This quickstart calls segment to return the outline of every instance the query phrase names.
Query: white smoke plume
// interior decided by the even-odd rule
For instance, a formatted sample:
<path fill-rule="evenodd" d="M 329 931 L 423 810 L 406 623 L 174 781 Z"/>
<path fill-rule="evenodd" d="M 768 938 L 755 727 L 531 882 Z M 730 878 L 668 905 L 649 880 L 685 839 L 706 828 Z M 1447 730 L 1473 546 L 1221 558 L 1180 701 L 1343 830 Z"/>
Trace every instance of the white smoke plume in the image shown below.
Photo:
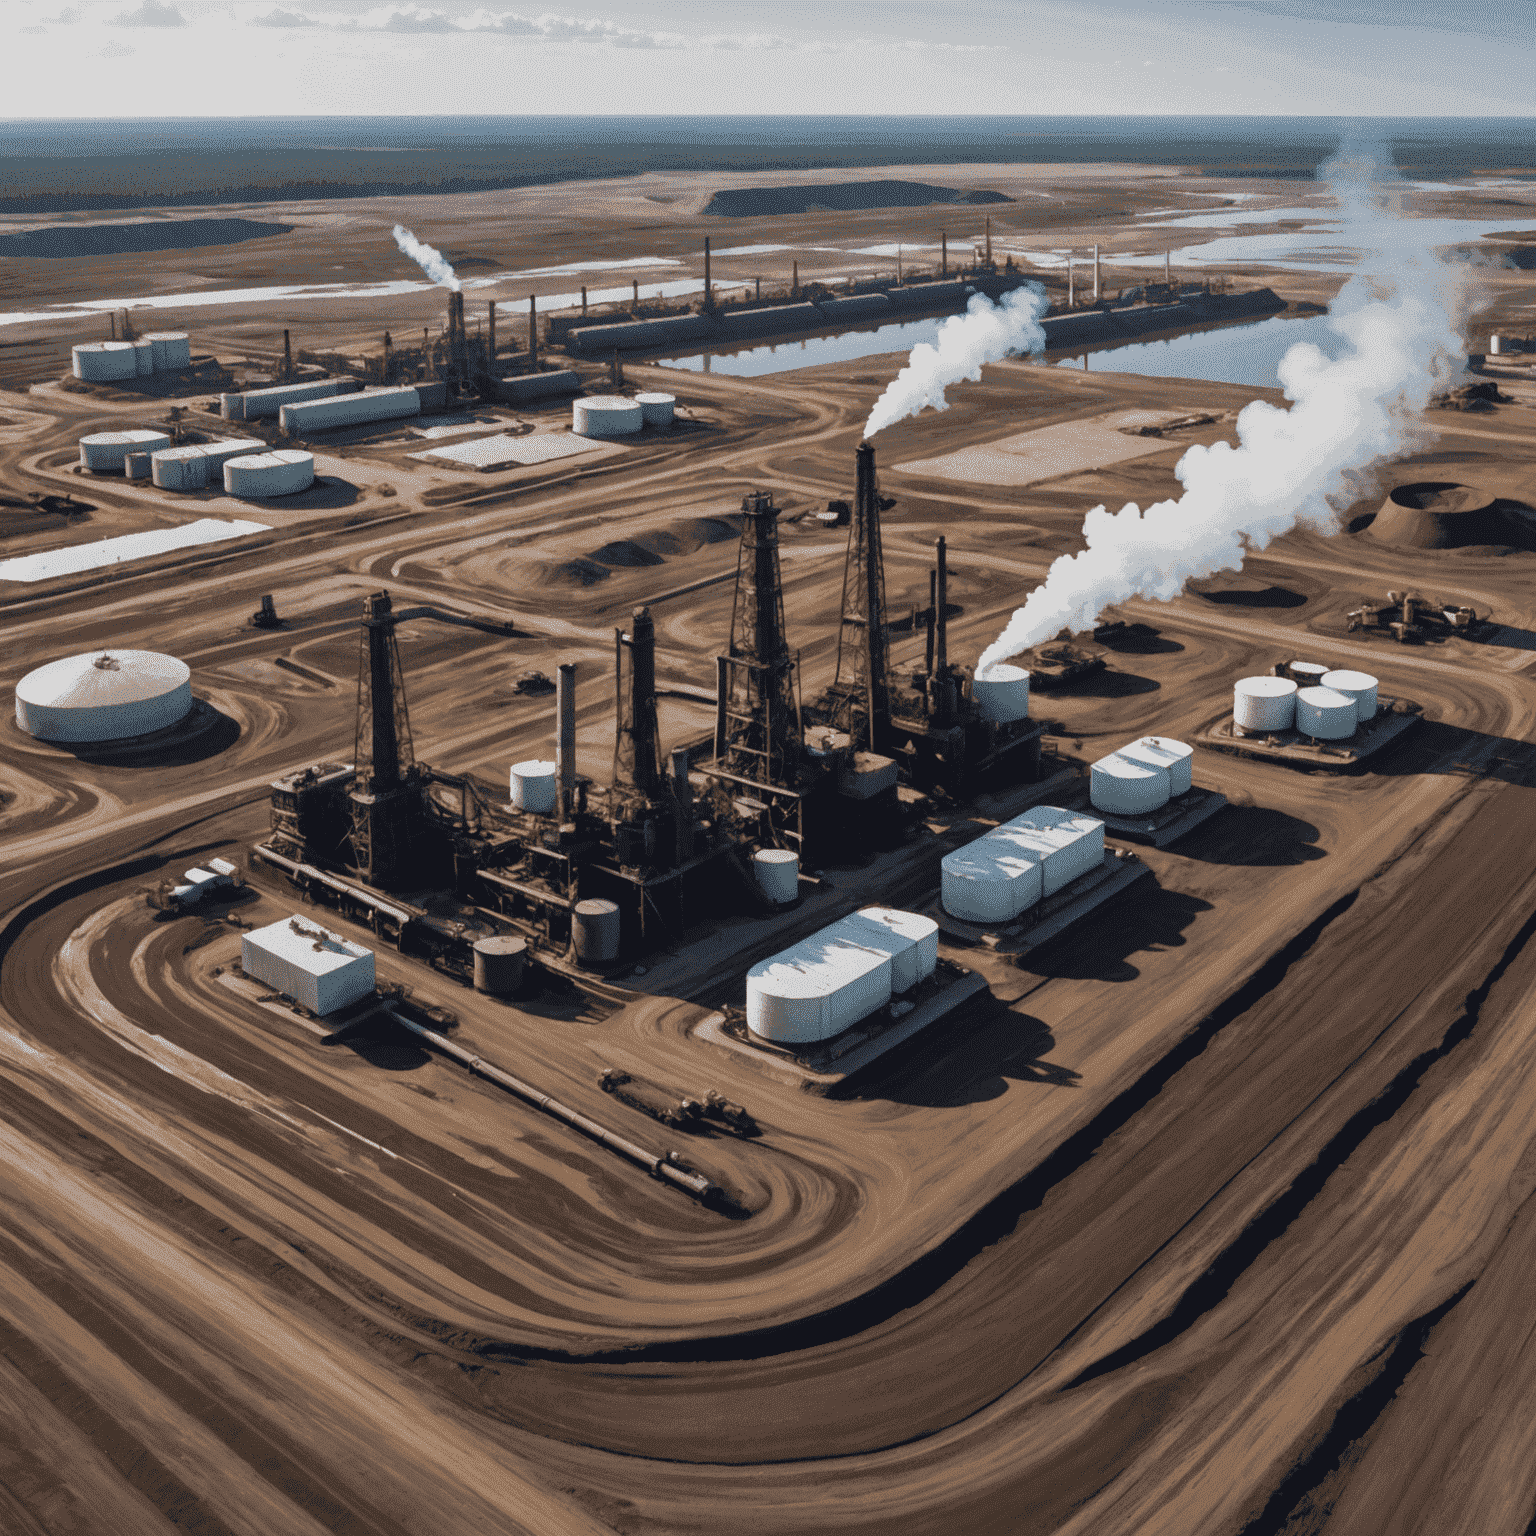
<path fill-rule="evenodd" d="M 935 343 L 920 343 L 912 349 L 908 363 L 878 399 L 864 428 L 865 439 L 929 405 L 936 410 L 946 410 L 945 388 L 960 381 L 980 379 L 983 364 L 995 362 L 1015 352 L 1044 350 L 1045 335 L 1038 321 L 1050 303 L 1042 286 L 1029 282 L 1004 294 L 998 304 L 981 294 L 972 295 L 964 314 L 947 319 L 939 328 Z"/>
<path fill-rule="evenodd" d="M 1362 249 L 1362 264 L 1329 306 L 1329 324 L 1348 346 L 1336 362 L 1308 342 L 1290 347 L 1277 370 L 1290 409 L 1255 400 L 1236 420 L 1237 445 L 1192 446 L 1175 466 L 1184 494 L 1142 510 L 1132 502 L 1113 515 L 1101 504 L 1084 518 L 1085 551 L 1058 558 L 995 642 L 980 656 L 976 675 L 1065 629 L 1075 633 L 1091 629 L 1103 609 L 1134 596 L 1172 601 L 1190 580 L 1241 568 L 1246 553 L 1259 550 L 1298 524 L 1332 535 L 1340 529 L 1336 508 L 1360 498 L 1373 468 L 1420 445 L 1428 434 L 1420 418 L 1427 403 L 1466 362 L 1459 328 L 1470 299 L 1469 266 L 1443 261 L 1414 236 L 1414 220 L 1395 218 L 1389 209 L 1390 188 L 1379 183 L 1373 163 L 1340 158 L 1319 172 L 1331 178 L 1344 225 L 1340 243 Z"/>
<path fill-rule="evenodd" d="M 394 239 L 400 250 L 418 264 L 434 283 L 456 292 L 461 290 L 461 283 L 447 259 L 436 249 L 418 240 L 410 230 L 397 223 L 393 229 Z"/>

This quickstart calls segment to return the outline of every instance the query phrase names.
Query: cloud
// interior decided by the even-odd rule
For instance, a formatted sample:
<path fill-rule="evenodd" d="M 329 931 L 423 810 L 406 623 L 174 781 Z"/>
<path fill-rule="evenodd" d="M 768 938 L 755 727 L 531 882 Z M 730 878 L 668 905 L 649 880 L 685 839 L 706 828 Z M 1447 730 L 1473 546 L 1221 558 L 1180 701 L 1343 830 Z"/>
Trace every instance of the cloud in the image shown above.
<path fill-rule="evenodd" d="M 141 4 L 136 9 L 120 12 L 109 21 L 111 25 L 130 27 L 161 28 L 181 27 L 187 25 L 186 19 L 175 5 L 166 3 L 161 0 L 141 0 Z"/>
<path fill-rule="evenodd" d="M 264 14 L 250 19 L 249 25 L 277 28 L 293 28 L 317 25 L 313 17 L 279 6 Z"/>
<path fill-rule="evenodd" d="M 132 46 L 124 44 L 119 40 L 113 39 L 98 51 L 96 56 L 101 58 L 112 59 L 127 57 L 133 55 L 136 51 Z"/>

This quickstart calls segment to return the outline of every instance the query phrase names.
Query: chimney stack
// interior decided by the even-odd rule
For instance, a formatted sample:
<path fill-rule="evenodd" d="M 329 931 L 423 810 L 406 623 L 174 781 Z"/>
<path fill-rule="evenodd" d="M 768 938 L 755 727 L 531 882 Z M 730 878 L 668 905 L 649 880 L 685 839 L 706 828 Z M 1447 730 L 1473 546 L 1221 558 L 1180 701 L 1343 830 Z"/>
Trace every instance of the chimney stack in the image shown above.
<path fill-rule="evenodd" d="M 493 299 L 488 301 L 487 350 L 487 373 L 494 377 L 497 349 L 496 326 L 496 303 Z"/>
<path fill-rule="evenodd" d="M 1093 260 L 1094 264 L 1093 269 L 1094 274 L 1093 281 L 1093 299 L 1096 304 L 1101 300 L 1101 278 L 1100 249 L 1099 245 L 1095 243 Z"/>
<path fill-rule="evenodd" d="M 576 721 L 575 679 L 576 667 L 571 663 L 561 663 L 557 670 L 556 699 L 557 727 L 556 752 L 558 811 L 561 823 L 571 820 L 574 813 Z"/>
<path fill-rule="evenodd" d="M 992 243 L 990 225 L 990 216 L 987 215 L 985 229 L 985 260 L 988 267 L 992 266 Z"/>
<path fill-rule="evenodd" d="M 587 318 L 588 310 L 588 292 L 586 284 L 581 286 L 581 311 L 583 319 Z"/>
<path fill-rule="evenodd" d="M 536 297 L 530 293 L 529 300 L 529 354 L 531 363 L 537 364 L 538 356 L 538 328 L 536 304 Z"/>
<path fill-rule="evenodd" d="M 711 244 L 710 237 L 706 236 L 704 240 L 704 305 L 707 310 L 712 310 L 714 306 L 713 301 L 711 279 Z"/>
<path fill-rule="evenodd" d="M 798 260 L 792 261 L 792 277 L 791 298 L 799 298 Z"/>
<path fill-rule="evenodd" d="M 948 270 L 947 263 L 947 232 L 941 232 L 941 275 L 947 277 Z"/>

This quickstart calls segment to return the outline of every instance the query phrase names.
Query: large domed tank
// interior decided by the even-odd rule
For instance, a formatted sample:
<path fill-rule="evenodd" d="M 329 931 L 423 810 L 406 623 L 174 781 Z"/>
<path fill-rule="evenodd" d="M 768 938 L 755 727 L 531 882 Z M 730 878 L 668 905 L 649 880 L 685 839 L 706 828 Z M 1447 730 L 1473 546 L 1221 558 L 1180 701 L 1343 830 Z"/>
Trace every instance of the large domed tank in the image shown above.
<path fill-rule="evenodd" d="M 17 684 L 15 697 L 16 723 L 24 731 L 42 740 L 91 743 L 119 740 L 158 731 L 179 722 L 192 708 L 190 669 L 179 659 L 158 653 L 136 650 L 112 650 L 65 657 L 31 671 Z"/>
<path fill-rule="evenodd" d="M 1359 718 L 1356 698 L 1329 687 L 1319 686 L 1298 690 L 1295 705 L 1295 727 L 1297 731 L 1316 740 L 1343 740 L 1354 734 Z"/>
<path fill-rule="evenodd" d="M 1090 802 L 1096 810 L 1117 815 L 1140 815 L 1149 814 L 1165 806 L 1172 793 L 1168 766 L 1126 756 L 1123 752 L 1114 752 L 1096 761 L 1090 767 Z"/>
<path fill-rule="evenodd" d="M 644 421 L 642 405 L 631 399 L 613 396 L 594 396 L 576 400 L 573 405 L 573 433 L 587 437 L 604 438 L 626 435 L 640 431 Z"/>
<path fill-rule="evenodd" d="M 1289 729 L 1294 723 L 1298 685 L 1290 679 L 1268 676 L 1257 676 L 1239 680 L 1234 687 L 1234 723 L 1240 731 L 1259 733 Z"/>

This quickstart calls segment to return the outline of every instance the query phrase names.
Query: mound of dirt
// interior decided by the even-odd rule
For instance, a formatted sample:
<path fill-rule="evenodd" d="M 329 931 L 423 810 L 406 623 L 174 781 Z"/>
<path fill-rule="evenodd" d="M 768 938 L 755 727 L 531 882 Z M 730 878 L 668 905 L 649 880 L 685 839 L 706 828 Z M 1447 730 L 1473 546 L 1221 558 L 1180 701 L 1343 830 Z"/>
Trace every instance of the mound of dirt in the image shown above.
<path fill-rule="evenodd" d="M 638 567 L 659 565 L 665 562 L 662 556 L 635 540 L 619 540 L 608 543 L 590 554 L 589 561 L 596 562 L 608 567 Z"/>
<path fill-rule="evenodd" d="M 1475 487 L 1449 482 L 1413 482 L 1393 489 L 1362 534 L 1387 543 L 1420 549 L 1444 549 L 1474 546 L 1510 546 L 1536 549 L 1536 513 L 1520 502 L 1494 496 Z"/>
<path fill-rule="evenodd" d="M 899 207 L 923 207 L 938 204 L 995 204 L 1015 201 L 1003 194 L 987 190 L 966 190 L 898 180 L 882 180 L 803 186 L 740 188 L 718 191 L 703 208 L 702 213 L 731 217 L 754 217 L 822 211 L 852 211 Z"/>
<path fill-rule="evenodd" d="M 607 578 L 612 574 L 609 568 L 584 557 L 574 559 L 556 564 L 539 566 L 535 573 L 538 584 L 587 587 Z"/>

